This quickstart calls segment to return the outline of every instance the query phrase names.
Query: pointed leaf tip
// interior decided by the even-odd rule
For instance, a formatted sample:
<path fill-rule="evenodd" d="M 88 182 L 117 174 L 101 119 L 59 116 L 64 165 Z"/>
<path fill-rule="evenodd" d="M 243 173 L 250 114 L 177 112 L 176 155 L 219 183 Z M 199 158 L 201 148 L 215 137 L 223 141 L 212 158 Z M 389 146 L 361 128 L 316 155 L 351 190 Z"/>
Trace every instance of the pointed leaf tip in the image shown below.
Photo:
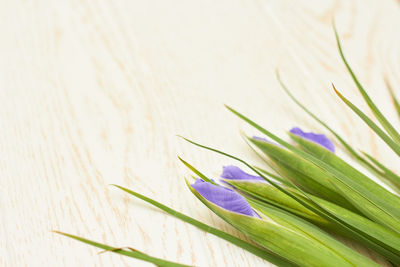
<path fill-rule="evenodd" d="M 347 100 L 337 89 L 333 83 L 331 84 L 334 91 L 341 99 L 345 100 L 346 99 Z"/>
<path fill-rule="evenodd" d="M 214 185 L 217 185 L 214 181 L 209 178 L 202 173 L 190 164 L 178 156 L 179 160 L 188 168 L 199 177 L 205 181 L 206 181 Z"/>

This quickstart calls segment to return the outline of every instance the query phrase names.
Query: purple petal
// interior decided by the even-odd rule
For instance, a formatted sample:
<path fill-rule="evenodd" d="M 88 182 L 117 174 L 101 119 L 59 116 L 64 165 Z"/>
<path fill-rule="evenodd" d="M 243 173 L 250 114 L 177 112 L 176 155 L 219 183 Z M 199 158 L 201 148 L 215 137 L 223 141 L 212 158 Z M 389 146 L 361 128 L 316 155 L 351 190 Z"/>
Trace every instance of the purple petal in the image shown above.
<path fill-rule="evenodd" d="M 265 138 L 256 136 L 251 137 L 256 140 L 265 142 L 272 143 L 272 142 Z"/>
<path fill-rule="evenodd" d="M 225 166 L 223 167 L 223 171 L 221 175 L 222 178 L 233 180 L 242 180 L 261 181 L 265 181 L 262 177 L 258 176 L 251 175 L 245 172 L 238 167 L 236 166 L 231 166 L 233 165 L 229 166 Z"/>
<path fill-rule="evenodd" d="M 244 197 L 237 193 L 229 189 L 206 182 L 198 178 L 195 183 L 191 185 L 199 194 L 207 200 L 220 207 L 229 211 L 234 212 L 245 215 L 259 218 L 258 214 L 253 210 Z"/>
<path fill-rule="evenodd" d="M 333 143 L 323 134 L 318 134 L 311 132 L 303 132 L 300 128 L 296 127 L 295 127 L 290 130 L 291 133 L 299 136 L 306 139 L 318 144 L 326 148 L 332 152 L 334 153 L 335 152 L 335 148 Z"/>

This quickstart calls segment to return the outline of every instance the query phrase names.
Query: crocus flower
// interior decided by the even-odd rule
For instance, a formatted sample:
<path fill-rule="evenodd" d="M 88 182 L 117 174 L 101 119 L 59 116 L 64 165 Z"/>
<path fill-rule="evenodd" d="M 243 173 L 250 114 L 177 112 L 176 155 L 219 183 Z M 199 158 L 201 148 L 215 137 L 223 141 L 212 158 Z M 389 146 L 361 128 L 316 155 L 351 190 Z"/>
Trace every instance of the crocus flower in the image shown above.
<path fill-rule="evenodd" d="M 290 130 L 290 133 L 294 134 L 308 140 L 318 144 L 324 147 L 334 153 L 335 152 L 335 148 L 333 143 L 323 134 L 318 134 L 311 132 L 305 132 L 300 129 L 301 128 L 295 127 Z"/>
<path fill-rule="evenodd" d="M 191 185 L 202 197 L 223 209 L 233 212 L 253 217 L 259 217 L 255 211 L 251 207 L 244 197 L 230 189 L 219 186 L 206 182 L 201 179 L 197 179 L 194 184 Z"/>
<path fill-rule="evenodd" d="M 229 166 L 225 166 L 223 167 L 223 171 L 221 175 L 221 177 L 226 179 L 233 180 L 240 180 L 259 181 L 265 181 L 262 177 L 258 176 L 251 175 L 245 172 L 238 167 L 236 166 L 231 165 Z"/>

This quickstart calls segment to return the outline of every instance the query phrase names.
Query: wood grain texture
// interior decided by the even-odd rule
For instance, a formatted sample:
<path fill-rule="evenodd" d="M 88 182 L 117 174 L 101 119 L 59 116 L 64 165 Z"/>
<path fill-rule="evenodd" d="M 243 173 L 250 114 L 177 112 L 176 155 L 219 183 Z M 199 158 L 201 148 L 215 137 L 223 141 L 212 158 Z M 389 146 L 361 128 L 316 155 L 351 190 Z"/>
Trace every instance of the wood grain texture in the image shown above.
<path fill-rule="evenodd" d="M 280 89 L 273 73 L 278 68 L 295 95 L 332 126 L 352 144 L 369 152 L 400 170 L 400 163 L 378 138 L 334 96 L 330 88 L 331 82 L 356 104 L 367 110 L 340 59 L 334 41 L 331 20 L 334 15 L 349 61 L 377 104 L 390 119 L 399 125 L 382 77 L 387 76 L 399 97 L 400 71 L 400 5 L 398 1 L 295 1 L 283 0 L 185 1 L 181 0 L 117 1 L 43 1 L 0 1 L 0 221 L 0 266 L 152 266 L 145 263 L 109 253 L 97 255 L 98 250 L 51 233 L 53 229 L 79 235 L 116 246 L 129 246 L 162 258 L 199 266 L 260 266 L 269 264 L 236 247 L 174 219 L 108 186 L 113 183 L 132 188 L 187 214 L 234 234 L 239 234 L 207 210 L 185 187 L 183 178 L 190 173 L 176 160 L 178 154 L 210 175 L 217 176 L 223 164 L 232 164 L 230 160 L 196 148 L 178 139 L 175 135 L 180 134 L 247 158 L 253 162 L 257 161 L 240 138 L 238 127 L 256 135 L 223 108 L 224 103 L 232 105 L 282 136 L 290 127 L 297 125 L 310 130 L 318 130 L 317 125 L 296 107 Z"/>

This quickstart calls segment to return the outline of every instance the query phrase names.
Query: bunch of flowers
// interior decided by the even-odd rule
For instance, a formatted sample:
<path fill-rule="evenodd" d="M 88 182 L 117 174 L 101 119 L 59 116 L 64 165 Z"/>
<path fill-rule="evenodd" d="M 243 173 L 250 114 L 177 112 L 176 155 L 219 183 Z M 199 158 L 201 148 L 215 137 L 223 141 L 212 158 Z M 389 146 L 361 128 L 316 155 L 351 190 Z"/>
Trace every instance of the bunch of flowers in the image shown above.
<path fill-rule="evenodd" d="M 387 264 L 400 266 L 400 199 L 398 195 L 400 191 L 400 177 L 381 162 L 370 155 L 355 149 L 341 136 L 297 100 L 282 82 L 278 73 L 277 77 L 282 87 L 297 105 L 335 137 L 345 151 L 357 162 L 364 166 L 367 172 L 362 172 L 335 154 L 335 145 L 325 135 L 305 132 L 297 127 L 290 130 L 289 135 L 291 142 L 287 142 L 232 108 L 227 109 L 262 133 L 264 137 L 252 137 L 244 136 L 251 149 L 266 163 L 264 167 L 253 166 L 244 160 L 216 149 L 205 146 L 184 138 L 192 144 L 228 157 L 245 166 L 256 175 L 249 174 L 234 165 L 224 167 L 220 179 L 212 180 L 180 157 L 181 162 L 194 173 L 194 181 L 186 181 L 189 191 L 218 216 L 247 236 L 252 242 L 246 241 L 196 220 L 143 195 L 123 187 L 114 185 L 118 188 L 157 207 L 175 217 L 236 245 L 278 266 L 380 266 L 376 262 L 354 250 L 338 240 L 336 236 L 343 236 L 372 250 L 387 260 Z M 353 111 L 385 142 L 394 153 L 400 156 L 400 135 L 375 105 L 355 75 L 344 56 L 338 35 L 335 29 L 336 40 L 341 57 L 355 84 L 380 126 L 332 87 L 341 100 Z M 186 266 L 150 256 L 132 248 L 115 248 L 72 235 L 60 233 L 67 236 L 105 250 L 148 261 L 160 266 Z M 391 93 L 396 109 L 400 113 L 399 104 Z M 378 185 L 377 180 L 382 181 L 386 186 Z"/>

